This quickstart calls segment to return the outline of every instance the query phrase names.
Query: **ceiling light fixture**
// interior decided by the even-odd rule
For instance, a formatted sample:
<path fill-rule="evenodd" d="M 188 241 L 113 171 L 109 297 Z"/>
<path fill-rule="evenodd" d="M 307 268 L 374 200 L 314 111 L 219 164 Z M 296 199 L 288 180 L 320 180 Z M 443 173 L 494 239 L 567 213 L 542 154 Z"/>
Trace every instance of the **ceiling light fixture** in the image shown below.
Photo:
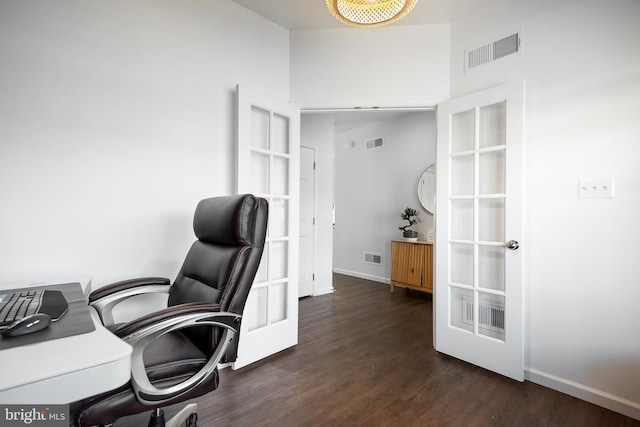
<path fill-rule="evenodd" d="M 334 17 L 345 24 L 368 27 L 384 25 L 398 20 L 407 15 L 419 0 L 326 0 L 327 7 Z"/>

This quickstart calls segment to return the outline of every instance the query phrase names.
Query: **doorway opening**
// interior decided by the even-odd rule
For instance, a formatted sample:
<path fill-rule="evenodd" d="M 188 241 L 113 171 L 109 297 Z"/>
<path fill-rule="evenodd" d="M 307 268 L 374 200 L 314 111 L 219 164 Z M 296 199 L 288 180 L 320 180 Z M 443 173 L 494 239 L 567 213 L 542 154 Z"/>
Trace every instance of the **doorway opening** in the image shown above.
<path fill-rule="evenodd" d="M 315 146 L 318 164 L 318 187 L 328 178 L 320 176 L 323 168 L 331 168 L 331 185 L 325 185 L 323 190 L 317 188 L 317 215 L 329 215 L 329 229 L 318 230 L 318 236 L 327 231 L 333 236 L 326 246 L 316 245 L 316 269 L 324 269 L 328 273 L 315 275 L 331 280 L 333 272 L 390 284 L 391 240 L 403 237 L 398 227 L 403 225 L 399 214 L 409 205 L 420 212 L 420 224 L 416 227 L 422 240 L 433 234 L 433 215 L 422 208 L 418 201 L 417 186 L 421 175 L 429 165 L 435 163 L 436 126 L 435 107 L 419 108 L 302 110 L 301 145 L 311 145 L 305 139 L 322 135 Z M 318 283 L 314 295 L 330 292 L 332 286 Z M 383 139 L 383 146 L 367 150 L 366 141 Z M 378 263 L 367 262 L 367 254 L 379 254 Z M 325 264 L 318 260 L 324 254 Z M 322 151 L 329 151 L 330 155 L 323 155 Z M 335 205 L 335 218 L 331 215 Z"/>

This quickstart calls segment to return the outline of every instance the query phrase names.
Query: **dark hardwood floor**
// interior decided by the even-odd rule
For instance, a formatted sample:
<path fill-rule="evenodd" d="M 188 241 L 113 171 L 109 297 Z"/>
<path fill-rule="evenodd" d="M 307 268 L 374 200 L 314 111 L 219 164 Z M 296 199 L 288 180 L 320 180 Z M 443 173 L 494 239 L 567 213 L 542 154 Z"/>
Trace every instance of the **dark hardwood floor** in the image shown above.
<path fill-rule="evenodd" d="M 199 426 L 269 426 L 562 426 L 640 426 L 640 422 L 589 403 L 529 382 L 517 382 L 437 352 L 433 348 L 432 300 L 431 295 L 400 289 L 391 294 L 387 285 L 342 275 L 334 275 L 335 294 L 300 299 L 299 345 L 238 371 L 223 369 L 218 390 L 198 399 Z M 145 426 L 147 418 L 138 416 L 117 422 L 116 427 Z M 174 411 L 168 408 L 167 416 Z"/>

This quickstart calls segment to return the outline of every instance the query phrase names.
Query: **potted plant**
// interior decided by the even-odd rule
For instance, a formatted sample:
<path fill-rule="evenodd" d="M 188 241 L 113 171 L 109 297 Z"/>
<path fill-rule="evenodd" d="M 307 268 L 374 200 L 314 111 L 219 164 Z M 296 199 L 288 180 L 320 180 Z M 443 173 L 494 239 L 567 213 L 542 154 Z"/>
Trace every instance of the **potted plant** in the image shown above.
<path fill-rule="evenodd" d="M 408 225 L 400 226 L 399 228 L 403 233 L 403 237 L 407 240 L 416 241 L 418 235 L 417 231 L 410 230 L 409 228 L 414 225 L 420 222 L 420 220 L 418 217 L 418 212 L 414 209 L 407 207 L 400 215 L 402 219 L 408 222 Z"/>

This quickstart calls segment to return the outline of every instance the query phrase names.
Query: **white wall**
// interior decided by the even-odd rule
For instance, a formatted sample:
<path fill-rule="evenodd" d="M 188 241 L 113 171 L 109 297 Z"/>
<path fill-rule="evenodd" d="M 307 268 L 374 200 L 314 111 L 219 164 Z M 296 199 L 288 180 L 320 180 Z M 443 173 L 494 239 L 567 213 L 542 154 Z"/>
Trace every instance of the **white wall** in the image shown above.
<path fill-rule="evenodd" d="M 367 29 L 351 28 L 324 30 L 303 30 L 291 31 L 291 100 L 302 108 L 394 106 L 431 106 L 447 98 L 449 93 L 449 25 L 421 25 L 417 26 L 401 26 L 379 27 Z"/>
<path fill-rule="evenodd" d="M 78 0 L 0 2 L 0 203 L 0 282 L 55 276 L 92 275 L 95 288 L 114 280 L 145 275 L 175 276 L 194 236 L 191 225 L 194 208 L 200 198 L 235 193 L 235 161 L 234 100 L 236 83 L 250 85 L 283 99 L 289 99 L 289 32 L 226 0 L 207 2 L 192 0 L 178 2 L 134 1 L 87 2 Z"/>
<path fill-rule="evenodd" d="M 435 162 L 435 112 L 406 112 L 396 117 L 376 122 L 335 136 L 335 184 L 336 224 L 334 234 L 334 250 L 333 263 L 335 271 L 382 282 L 389 283 L 390 273 L 390 243 L 392 239 L 401 239 L 402 235 L 398 227 L 407 224 L 400 217 L 401 212 L 408 206 L 420 211 L 421 227 L 412 229 L 419 231 L 419 238 L 425 240 L 427 231 L 433 226 L 433 216 L 422 209 L 417 198 L 417 183 L 422 173 L 430 164 Z M 382 266 L 364 263 L 364 251 L 382 255 L 383 262 Z M 365 140 L 384 137 L 383 148 L 365 151 Z M 355 149 L 344 150 L 343 143 L 355 140 Z"/>
<path fill-rule="evenodd" d="M 314 214 L 315 218 L 314 237 L 314 272 L 315 276 L 313 294 L 315 296 L 333 292 L 332 265 L 333 243 L 333 226 L 332 207 L 334 200 L 334 156 L 333 137 L 334 129 L 333 120 L 329 115 L 303 114 L 301 118 L 301 145 L 314 149 L 316 167 L 314 180 L 315 184 L 315 193 Z"/>
<path fill-rule="evenodd" d="M 640 264 L 637 259 L 640 230 L 637 213 L 640 209 L 640 121 L 640 3 L 636 0 L 616 0 L 612 2 L 568 0 L 561 2 L 551 1 L 499 0 L 491 7 L 460 19 L 452 24 L 451 83 L 454 97 L 524 77 L 527 86 L 526 199 L 526 273 L 527 303 L 526 362 L 530 379 L 640 419 L 640 285 Z M 523 31 L 522 56 L 467 74 L 462 73 L 463 51 L 510 32 Z M 577 199 L 578 178 L 615 178 L 615 199 Z"/>

